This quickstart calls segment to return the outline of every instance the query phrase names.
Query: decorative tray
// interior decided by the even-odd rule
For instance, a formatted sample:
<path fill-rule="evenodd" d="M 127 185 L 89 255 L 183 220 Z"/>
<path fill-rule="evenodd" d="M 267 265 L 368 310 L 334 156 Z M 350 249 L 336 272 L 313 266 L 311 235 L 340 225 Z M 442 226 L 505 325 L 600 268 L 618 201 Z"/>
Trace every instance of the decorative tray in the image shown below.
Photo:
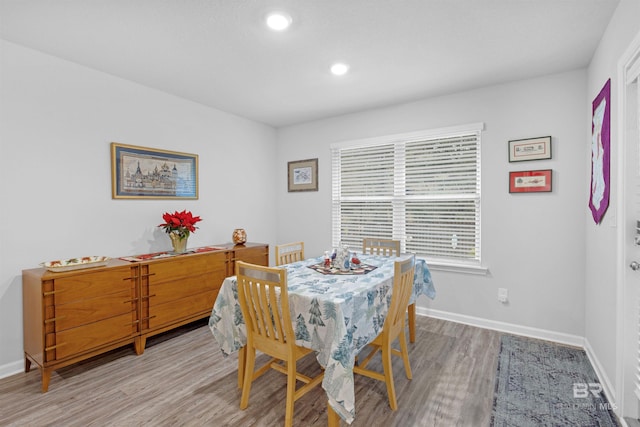
<path fill-rule="evenodd" d="M 41 263 L 40 265 L 50 271 L 55 272 L 61 272 L 81 269 L 98 267 L 106 265 L 110 258 L 105 256 L 88 256 L 86 257 L 72 258 L 64 260 L 55 260 Z"/>
<path fill-rule="evenodd" d="M 322 274 L 329 275 L 359 275 L 366 274 L 376 269 L 378 267 L 366 264 L 361 264 L 356 268 L 352 268 L 348 270 L 342 270 L 338 268 L 334 267 L 325 267 L 323 263 L 319 263 L 321 264 L 309 265 L 308 267 Z"/>

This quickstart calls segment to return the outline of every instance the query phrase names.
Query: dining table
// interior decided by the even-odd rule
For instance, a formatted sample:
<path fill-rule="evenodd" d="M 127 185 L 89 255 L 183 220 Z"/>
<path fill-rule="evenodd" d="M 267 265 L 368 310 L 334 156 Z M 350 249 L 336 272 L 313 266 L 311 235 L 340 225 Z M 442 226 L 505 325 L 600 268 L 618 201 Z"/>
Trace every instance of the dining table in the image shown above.
<path fill-rule="evenodd" d="M 314 350 L 317 361 L 324 369 L 324 378 L 322 384 L 332 410 L 350 425 L 355 417 L 355 393 L 353 367 L 358 353 L 378 336 L 383 326 L 393 290 L 394 262 L 412 255 L 402 254 L 398 257 L 363 254 L 358 256 L 360 263 L 351 265 L 347 270 L 325 265 L 323 257 L 313 258 L 279 266 L 287 271 L 287 286 L 292 325 L 295 332 L 296 344 Z M 245 324 L 238 301 L 237 282 L 235 275 L 224 280 L 213 307 L 209 321 L 209 327 L 224 356 L 243 350 L 247 341 Z M 425 260 L 417 258 L 410 305 L 423 295 L 431 299 L 435 298 L 436 292 L 429 269 Z"/>

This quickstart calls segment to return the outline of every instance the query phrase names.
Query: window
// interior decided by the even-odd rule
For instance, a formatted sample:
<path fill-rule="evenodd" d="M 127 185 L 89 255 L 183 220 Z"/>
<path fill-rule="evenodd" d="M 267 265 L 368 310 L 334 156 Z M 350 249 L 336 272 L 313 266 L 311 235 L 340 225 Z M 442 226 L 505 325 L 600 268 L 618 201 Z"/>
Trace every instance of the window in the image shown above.
<path fill-rule="evenodd" d="M 465 264 L 480 265 L 480 140 L 483 123 L 337 144 L 331 146 L 332 165 L 333 245 L 345 243 L 354 248 L 360 248 L 364 237 L 390 238 L 402 241 L 402 252 L 412 252 L 429 259 L 431 263 L 447 265 Z"/>

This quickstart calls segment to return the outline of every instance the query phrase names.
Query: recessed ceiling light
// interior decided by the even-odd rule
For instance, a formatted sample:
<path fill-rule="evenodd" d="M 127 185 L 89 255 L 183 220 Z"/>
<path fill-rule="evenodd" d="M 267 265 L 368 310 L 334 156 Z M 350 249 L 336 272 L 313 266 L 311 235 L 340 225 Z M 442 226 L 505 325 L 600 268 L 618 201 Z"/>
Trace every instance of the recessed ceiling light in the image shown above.
<path fill-rule="evenodd" d="M 349 65 L 342 63 L 336 63 L 332 65 L 330 69 L 333 74 L 337 76 L 341 76 L 347 73 L 349 69 Z"/>
<path fill-rule="evenodd" d="M 266 19 L 266 23 L 268 27 L 275 31 L 284 31 L 290 26 L 292 22 L 292 18 L 288 14 L 281 12 L 274 12 L 267 15 Z"/>

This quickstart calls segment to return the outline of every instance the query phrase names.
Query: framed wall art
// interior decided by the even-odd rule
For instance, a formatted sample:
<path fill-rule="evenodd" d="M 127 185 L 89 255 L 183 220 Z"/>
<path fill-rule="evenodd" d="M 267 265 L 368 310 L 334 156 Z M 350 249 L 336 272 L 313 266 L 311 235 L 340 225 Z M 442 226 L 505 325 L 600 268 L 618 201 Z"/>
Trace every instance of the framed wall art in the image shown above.
<path fill-rule="evenodd" d="M 589 202 L 589 207 L 592 213 L 592 216 L 596 224 L 600 224 L 605 213 L 609 205 L 610 185 L 610 126 L 611 92 L 610 87 L 611 81 L 609 78 L 598 95 L 594 100 L 592 104 L 592 128 L 591 151 L 591 182 Z"/>
<path fill-rule="evenodd" d="M 314 159 L 311 159 L 288 162 L 288 192 L 311 191 L 318 191 L 318 158 Z"/>
<path fill-rule="evenodd" d="M 519 171 L 509 172 L 509 192 L 512 193 L 552 192 L 552 169 L 547 169 L 545 170 Z"/>
<path fill-rule="evenodd" d="M 194 154 L 119 144 L 114 142 L 111 146 L 112 184 L 112 198 L 117 199 L 138 199 L 142 198 L 161 199 L 198 199 L 198 156 Z"/>
<path fill-rule="evenodd" d="M 508 141 L 509 157 L 509 162 L 514 162 L 536 160 L 551 159 L 551 136 L 546 136 L 544 137 L 532 138 L 528 139 L 512 140 Z"/>

